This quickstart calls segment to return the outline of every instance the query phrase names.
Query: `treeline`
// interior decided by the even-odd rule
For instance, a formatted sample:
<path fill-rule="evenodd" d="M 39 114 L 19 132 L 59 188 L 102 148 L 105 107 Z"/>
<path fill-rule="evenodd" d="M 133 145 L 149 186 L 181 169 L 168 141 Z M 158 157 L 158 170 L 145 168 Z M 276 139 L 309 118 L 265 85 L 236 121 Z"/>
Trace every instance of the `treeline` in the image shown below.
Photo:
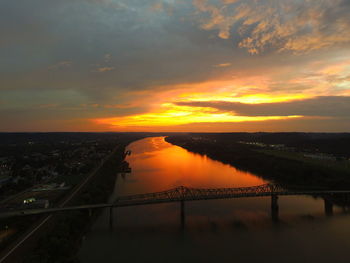
<path fill-rule="evenodd" d="M 239 143 L 235 140 L 227 140 L 227 136 L 223 135 L 221 138 L 218 134 L 214 136 L 208 135 L 195 135 L 172 136 L 165 138 L 167 142 L 180 146 L 190 151 L 201 154 L 206 155 L 211 158 L 236 167 L 242 170 L 254 173 L 268 180 L 278 183 L 309 188 L 326 188 L 339 189 L 350 188 L 350 172 L 336 172 L 330 167 L 319 166 L 311 163 L 307 163 L 275 156 L 268 155 L 255 151 L 249 146 Z"/>
<path fill-rule="evenodd" d="M 288 147 L 294 147 L 300 150 L 304 150 L 315 151 L 332 154 L 338 156 L 345 156 L 350 158 L 350 133 L 313 133 L 291 132 L 268 133 L 266 132 L 248 133 L 245 132 L 241 133 L 192 133 L 191 136 L 199 136 L 203 138 L 207 138 L 213 140 L 229 142 L 247 141 L 252 142 L 259 142 L 267 144 L 283 144 Z"/>

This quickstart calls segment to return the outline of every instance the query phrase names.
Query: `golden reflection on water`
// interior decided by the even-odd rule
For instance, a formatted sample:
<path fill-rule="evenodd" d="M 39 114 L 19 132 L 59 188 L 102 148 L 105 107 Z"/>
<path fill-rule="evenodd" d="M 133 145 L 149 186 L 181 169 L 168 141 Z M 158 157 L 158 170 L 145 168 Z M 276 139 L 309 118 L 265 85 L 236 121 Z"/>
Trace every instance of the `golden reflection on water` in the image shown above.
<path fill-rule="evenodd" d="M 141 192 L 160 191 L 182 185 L 190 187 L 210 188 L 252 186 L 267 183 L 264 180 L 248 172 L 240 171 L 233 167 L 211 159 L 205 156 L 192 153 L 182 148 L 166 142 L 164 137 L 151 137 L 133 143 L 127 148 L 131 151 L 131 155 L 126 158 L 130 164 L 132 169 L 131 178 L 128 178 L 130 187 L 133 183 L 132 192 Z M 138 182 L 142 180 L 142 183 Z"/>
<path fill-rule="evenodd" d="M 170 203 L 145 206 L 126 207 L 114 209 L 114 230 L 110 229 L 109 221 L 110 211 L 106 210 L 97 221 L 85 240 L 79 253 L 80 260 L 85 263 L 104 262 L 227 262 L 235 261 L 260 262 L 267 258 L 273 263 L 286 262 L 290 263 L 299 262 L 350 262 L 349 251 L 350 222 L 348 216 L 335 217 L 331 218 L 324 215 L 324 200 L 303 196 L 281 196 L 279 200 L 280 212 L 280 223 L 276 225 L 270 218 L 271 197 L 255 198 L 246 198 L 185 202 L 185 231 L 180 230 L 180 203 Z M 128 148 L 133 152 L 127 159 L 132 169 L 132 174 L 117 177 L 114 195 L 159 191 L 181 185 L 196 187 L 232 187 L 258 185 L 266 182 L 252 174 L 240 171 L 232 167 L 203 156 L 191 153 L 181 148 L 165 142 L 163 136 L 141 140 L 133 143 Z"/>

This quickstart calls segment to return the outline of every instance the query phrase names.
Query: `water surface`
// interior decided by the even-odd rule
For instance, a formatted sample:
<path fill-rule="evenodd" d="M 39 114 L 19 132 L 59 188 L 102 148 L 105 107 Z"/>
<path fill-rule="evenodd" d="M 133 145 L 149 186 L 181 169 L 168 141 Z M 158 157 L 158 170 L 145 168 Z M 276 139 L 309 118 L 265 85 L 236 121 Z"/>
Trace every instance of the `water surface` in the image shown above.
<path fill-rule="evenodd" d="M 350 247 L 350 217 L 339 208 L 335 208 L 333 217 L 325 216 L 323 200 L 305 196 L 279 197 L 279 223 L 277 224 L 271 220 L 270 208 L 271 202 L 269 197 L 185 202 L 186 227 L 182 232 L 180 225 L 180 208 L 178 203 L 119 208 L 114 213 L 114 230 L 109 229 L 109 215 L 108 210 L 101 215 L 83 242 L 79 255 L 82 262 L 195 262 L 243 261 L 250 262 L 350 262 L 350 257 L 347 251 Z M 252 186 L 268 183 L 254 174 L 242 171 L 230 166 L 165 142 L 164 137 L 153 137 L 144 139 L 130 144 L 128 148 L 132 153 L 127 159 L 133 171 L 129 174 L 116 175 L 115 189 L 110 200 L 117 196 L 166 190 L 180 185 L 203 188 Z"/>

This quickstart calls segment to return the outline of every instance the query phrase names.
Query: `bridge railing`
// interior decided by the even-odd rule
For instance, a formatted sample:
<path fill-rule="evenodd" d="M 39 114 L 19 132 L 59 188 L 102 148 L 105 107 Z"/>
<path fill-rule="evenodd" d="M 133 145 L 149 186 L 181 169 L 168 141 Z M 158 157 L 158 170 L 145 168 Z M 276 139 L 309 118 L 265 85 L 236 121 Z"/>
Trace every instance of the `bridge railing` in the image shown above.
<path fill-rule="evenodd" d="M 209 198 L 213 198 L 216 196 L 231 196 L 252 195 L 256 195 L 276 193 L 276 194 L 287 191 L 282 186 L 274 184 L 266 184 L 262 185 L 250 187 L 226 188 L 196 188 L 181 186 L 169 190 L 152 193 L 141 194 L 125 196 L 121 196 L 116 199 L 115 203 L 141 202 L 149 200 L 192 200 Z"/>
<path fill-rule="evenodd" d="M 49 213 L 53 213 L 63 211 L 75 210 L 98 209 L 98 208 L 130 206 L 138 205 L 185 201 L 234 198 L 268 196 L 276 197 L 278 195 L 304 195 L 321 196 L 325 197 L 329 200 L 339 201 L 339 195 L 342 202 L 346 204 L 350 203 L 350 190 L 306 190 L 305 188 L 292 190 L 276 184 L 266 184 L 252 187 L 226 188 L 194 188 L 181 186 L 169 190 L 151 193 L 123 196 L 118 197 L 114 203 L 92 204 L 88 204 L 69 207 L 57 207 L 41 209 L 10 210 L 5 212 L 0 213 L 0 218 L 38 214 Z"/>

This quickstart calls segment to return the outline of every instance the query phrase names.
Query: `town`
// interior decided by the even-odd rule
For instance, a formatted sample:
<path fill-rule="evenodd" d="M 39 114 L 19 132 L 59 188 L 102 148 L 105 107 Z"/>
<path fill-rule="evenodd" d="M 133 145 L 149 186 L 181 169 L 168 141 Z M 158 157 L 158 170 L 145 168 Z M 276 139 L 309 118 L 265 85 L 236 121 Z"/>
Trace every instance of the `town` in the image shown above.
<path fill-rule="evenodd" d="M 121 140 L 121 136 L 117 134 L 81 134 L 77 136 L 73 132 L 61 135 L 51 134 L 47 134 L 43 137 L 38 134 L 22 134 L 15 136 L 17 138 L 15 144 L 11 139 L 11 135 L 2 134 L 0 140 L 1 145 L 0 158 L 0 211 L 7 211 L 13 209 L 46 208 L 57 205 L 64 197 L 90 173 L 104 161 L 110 155 Z M 18 219 L 7 222 L 2 222 L 0 230 L 0 247 L 3 247 L 16 236 L 16 234 L 29 227 L 35 222 L 35 218 L 28 220 Z"/>

